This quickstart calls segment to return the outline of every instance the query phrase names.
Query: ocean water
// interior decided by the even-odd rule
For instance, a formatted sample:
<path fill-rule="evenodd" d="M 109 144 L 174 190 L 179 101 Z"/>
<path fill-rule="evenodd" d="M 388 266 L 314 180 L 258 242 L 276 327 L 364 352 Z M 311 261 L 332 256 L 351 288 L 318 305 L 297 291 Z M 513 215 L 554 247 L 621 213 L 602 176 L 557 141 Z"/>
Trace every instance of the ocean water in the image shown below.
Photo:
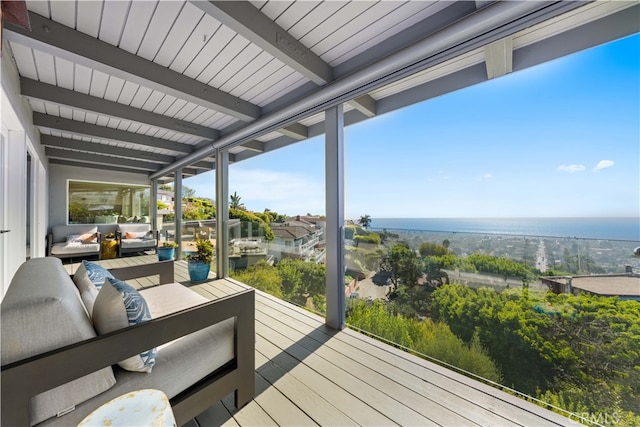
<path fill-rule="evenodd" d="M 594 239 L 619 240 L 640 242 L 640 218 L 635 217 L 626 217 L 622 218 L 372 218 L 370 228 L 376 230 L 410 230 L 444 232 L 539 236 L 544 237 L 564 237 Z"/>

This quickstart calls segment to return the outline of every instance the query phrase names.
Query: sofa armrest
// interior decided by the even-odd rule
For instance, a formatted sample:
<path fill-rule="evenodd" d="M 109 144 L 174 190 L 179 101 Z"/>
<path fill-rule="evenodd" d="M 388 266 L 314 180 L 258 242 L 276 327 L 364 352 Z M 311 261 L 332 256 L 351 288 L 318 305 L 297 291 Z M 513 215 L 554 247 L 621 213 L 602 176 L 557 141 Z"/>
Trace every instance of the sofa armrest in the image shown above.
<path fill-rule="evenodd" d="M 254 396 L 254 344 L 255 326 L 254 317 L 255 297 L 253 289 L 242 292 L 156 319 L 109 333 L 1 367 L 1 425 L 29 425 L 29 401 L 33 396 L 118 362 L 126 358 L 220 322 L 229 318 L 235 318 L 235 359 L 232 372 L 225 376 L 225 384 L 231 384 L 236 390 L 236 403 L 242 405 Z M 214 390 L 210 385 L 198 383 L 171 400 L 177 423 L 181 425 L 200 412 L 192 412 L 210 406 L 212 402 L 208 399 L 224 391 L 220 398 L 232 390 Z M 191 397 L 204 391 L 208 392 L 206 396 Z"/>
<path fill-rule="evenodd" d="M 46 256 L 50 256 L 51 255 L 51 251 L 53 244 L 53 235 L 52 233 L 48 233 L 46 237 Z"/>

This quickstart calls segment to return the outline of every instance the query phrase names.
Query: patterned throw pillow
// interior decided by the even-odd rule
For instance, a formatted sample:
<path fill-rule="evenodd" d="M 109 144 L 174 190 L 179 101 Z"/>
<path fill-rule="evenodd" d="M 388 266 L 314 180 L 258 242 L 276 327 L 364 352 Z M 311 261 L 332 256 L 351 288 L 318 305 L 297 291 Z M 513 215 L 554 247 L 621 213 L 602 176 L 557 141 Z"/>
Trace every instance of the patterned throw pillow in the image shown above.
<path fill-rule="evenodd" d="M 132 286 L 123 281 L 113 278 L 107 278 L 96 299 L 93 309 L 93 321 L 95 329 L 99 335 L 151 320 L 151 316 L 146 301 Z M 155 363 L 156 347 L 117 363 L 124 369 L 136 372 L 151 372 Z"/>
<path fill-rule="evenodd" d="M 89 279 L 99 290 L 104 283 L 106 278 L 114 278 L 114 276 L 105 268 L 99 264 L 83 260 L 83 265 L 87 272 Z"/>
<path fill-rule="evenodd" d="M 80 293 L 81 298 L 90 317 L 91 317 L 94 304 L 100 288 L 101 288 L 107 277 L 113 278 L 113 275 L 106 269 L 100 265 L 89 261 L 83 260 L 74 275 L 73 280 Z"/>

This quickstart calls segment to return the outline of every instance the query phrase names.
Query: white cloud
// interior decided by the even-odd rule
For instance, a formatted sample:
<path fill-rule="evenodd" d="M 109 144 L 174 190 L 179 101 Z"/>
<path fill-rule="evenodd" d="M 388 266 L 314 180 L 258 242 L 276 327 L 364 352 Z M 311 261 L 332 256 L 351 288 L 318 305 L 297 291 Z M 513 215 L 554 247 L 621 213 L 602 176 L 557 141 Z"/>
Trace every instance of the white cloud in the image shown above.
<path fill-rule="evenodd" d="M 569 165 L 561 165 L 557 167 L 557 171 L 572 173 L 585 171 L 586 169 L 587 168 L 583 165 L 577 164 L 573 164 Z"/>
<path fill-rule="evenodd" d="M 262 211 L 267 208 L 279 213 L 292 215 L 309 213 L 318 214 L 325 213 L 325 193 L 324 182 L 319 182 L 304 174 L 255 169 L 249 170 L 235 168 L 230 170 L 229 187 L 229 193 L 236 192 L 249 210 Z"/>
<path fill-rule="evenodd" d="M 484 174 L 479 176 L 474 179 L 477 181 L 483 181 L 488 180 L 493 178 L 493 175 L 490 173 L 486 173 Z"/>
<path fill-rule="evenodd" d="M 594 172 L 596 172 L 602 169 L 608 168 L 614 166 L 614 161 L 610 160 L 602 160 L 598 162 L 598 163 L 593 169 Z"/>

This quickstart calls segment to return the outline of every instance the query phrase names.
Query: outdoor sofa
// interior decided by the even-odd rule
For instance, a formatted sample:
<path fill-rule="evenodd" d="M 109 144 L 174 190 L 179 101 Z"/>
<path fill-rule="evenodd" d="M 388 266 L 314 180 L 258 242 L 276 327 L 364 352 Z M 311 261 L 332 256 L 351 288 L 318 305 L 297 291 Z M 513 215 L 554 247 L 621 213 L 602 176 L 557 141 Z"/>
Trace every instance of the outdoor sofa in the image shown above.
<path fill-rule="evenodd" d="M 76 425 L 87 415 L 106 402 L 134 390 L 150 388 L 162 390 L 169 398 L 178 425 L 182 425 L 234 390 L 236 407 L 241 407 L 253 398 L 255 390 L 254 331 L 254 291 L 250 290 L 212 301 L 174 281 L 173 260 L 108 270 L 113 276 L 123 281 L 135 278 L 159 275 L 159 285 L 140 291 L 151 313 L 151 320 L 102 334 L 96 332 L 98 320 L 115 310 L 103 310 L 102 301 L 116 301 L 103 292 L 110 287 L 104 284 L 91 304 L 87 302 L 93 295 L 84 283 L 94 267 L 83 263 L 71 278 L 57 257 L 28 259 L 17 271 L 0 306 L 1 318 L 1 424 L 8 426 L 55 425 Z M 156 346 L 155 364 L 150 372 L 132 372 L 117 365 L 125 359 L 137 358 Z"/>
<path fill-rule="evenodd" d="M 86 224 L 79 224 L 75 225 L 57 225 L 52 227 L 51 232 L 47 236 L 47 255 L 59 258 L 87 258 L 94 257 L 101 258 L 101 247 L 102 235 L 96 225 Z"/>
<path fill-rule="evenodd" d="M 147 223 L 126 223 L 126 224 L 117 224 L 116 238 L 118 243 L 118 257 L 122 257 L 123 254 L 140 252 L 150 250 L 154 250 L 157 254 L 158 236 L 158 232 L 151 229 L 151 225 Z"/>

